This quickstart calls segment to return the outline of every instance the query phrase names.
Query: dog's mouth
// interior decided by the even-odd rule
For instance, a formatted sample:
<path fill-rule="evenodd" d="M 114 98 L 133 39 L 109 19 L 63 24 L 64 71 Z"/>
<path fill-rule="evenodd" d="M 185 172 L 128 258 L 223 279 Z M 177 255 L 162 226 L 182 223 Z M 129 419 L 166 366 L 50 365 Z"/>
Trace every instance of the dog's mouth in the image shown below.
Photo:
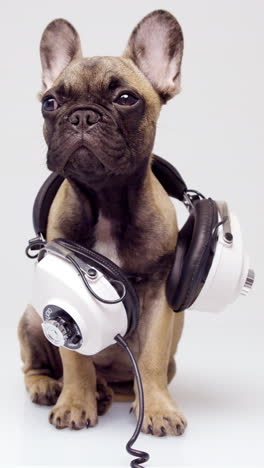
<path fill-rule="evenodd" d="M 64 166 L 64 170 L 67 171 L 67 169 L 73 169 L 78 170 L 84 164 L 85 164 L 86 170 L 89 171 L 89 161 L 90 163 L 90 168 L 93 172 L 95 170 L 95 166 L 102 167 L 100 168 L 105 168 L 105 165 L 101 162 L 99 158 L 91 149 L 86 146 L 82 144 L 74 150 L 68 158 L 65 165 Z"/>
<path fill-rule="evenodd" d="M 48 151 L 47 165 L 50 170 L 60 173 L 66 177 L 80 172 L 84 170 L 86 174 L 91 173 L 91 174 L 105 169 L 105 166 L 100 160 L 94 153 L 92 150 L 82 143 L 76 147 L 72 149 L 70 153 L 63 156 L 59 154 L 52 151 Z"/>
<path fill-rule="evenodd" d="M 71 132 L 54 133 L 50 143 L 47 158 L 47 164 L 49 169 L 58 173 L 67 178 L 73 178 L 78 181 L 86 183 L 90 185 L 112 183 L 113 177 L 117 178 L 130 176 L 136 168 L 136 160 L 132 153 L 129 145 L 122 133 L 116 130 L 112 132 L 112 127 L 105 126 L 104 128 L 96 127 L 93 131 L 76 135 Z"/>

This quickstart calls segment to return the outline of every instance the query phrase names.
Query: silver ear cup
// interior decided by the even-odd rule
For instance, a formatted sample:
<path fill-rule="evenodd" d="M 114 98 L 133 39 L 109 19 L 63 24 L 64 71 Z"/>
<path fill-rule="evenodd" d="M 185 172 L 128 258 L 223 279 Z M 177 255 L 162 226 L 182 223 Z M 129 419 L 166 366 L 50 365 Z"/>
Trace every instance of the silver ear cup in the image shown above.
<path fill-rule="evenodd" d="M 68 337 L 67 331 L 63 324 L 62 324 L 57 320 L 47 320 L 42 323 L 42 328 L 45 336 L 53 345 L 58 346 L 63 346 L 66 344 Z"/>
<path fill-rule="evenodd" d="M 80 329 L 77 324 L 73 319 L 67 312 L 67 311 L 53 304 L 48 304 L 43 311 L 43 320 L 42 327 L 44 334 L 49 341 L 56 346 L 64 346 L 70 349 L 76 350 L 80 348 L 82 343 L 82 337 Z"/>

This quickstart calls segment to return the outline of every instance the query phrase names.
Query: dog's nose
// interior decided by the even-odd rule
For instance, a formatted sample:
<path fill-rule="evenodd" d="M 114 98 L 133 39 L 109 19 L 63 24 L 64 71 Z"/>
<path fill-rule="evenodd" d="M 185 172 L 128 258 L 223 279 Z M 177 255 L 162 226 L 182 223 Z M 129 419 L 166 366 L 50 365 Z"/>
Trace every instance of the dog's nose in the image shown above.
<path fill-rule="evenodd" d="M 75 111 L 69 116 L 69 121 L 76 129 L 80 130 L 84 130 L 89 128 L 100 120 L 101 117 L 99 113 L 93 110 L 89 109 L 79 109 Z"/>

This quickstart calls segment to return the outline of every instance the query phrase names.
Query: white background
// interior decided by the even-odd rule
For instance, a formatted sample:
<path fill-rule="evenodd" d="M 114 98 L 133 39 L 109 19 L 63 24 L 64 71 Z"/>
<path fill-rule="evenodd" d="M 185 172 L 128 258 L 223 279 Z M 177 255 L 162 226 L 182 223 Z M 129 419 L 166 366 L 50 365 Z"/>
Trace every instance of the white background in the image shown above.
<path fill-rule="evenodd" d="M 254 290 L 247 298 L 241 298 L 218 316 L 191 311 L 187 312 L 186 323 L 177 358 L 178 374 L 171 386 L 171 391 L 190 423 L 183 437 L 158 439 L 142 434 L 136 446 L 151 452 L 150 466 L 233 466 L 263 466 L 264 414 L 263 330 L 264 326 L 263 295 L 263 109 L 264 66 L 263 62 L 264 30 L 263 25 L 264 1 L 209 0 L 143 1 L 50 1 L 9 1 L 1 4 L 0 48 L 1 72 L 1 172 L 0 176 L 1 228 L 1 369 L 0 462 L 4 465 L 47 466 L 128 466 L 130 458 L 125 451 L 125 444 L 134 429 L 134 417 L 128 414 L 129 404 L 115 404 L 94 429 L 75 432 L 69 430 L 57 431 L 47 423 L 49 408 L 31 404 L 24 388 L 16 333 L 17 323 L 30 296 L 30 285 L 33 265 L 24 255 L 24 248 L 28 238 L 33 236 L 31 217 L 32 204 L 38 188 L 48 173 L 45 164 L 45 144 L 41 134 L 42 120 L 36 95 L 40 88 L 40 64 L 38 52 L 40 36 L 47 23 L 56 17 L 63 17 L 71 21 L 80 32 L 84 53 L 88 55 L 119 55 L 124 48 L 131 30 L 144 15 L 156 8 L 168 9 L 177 17 L 182 26 L 185 39 L 182 80 L 182 93 L 164 108 L 159 122 L 155 151 L 175 164 L 191 188 L 195 188 L 216 199 L 226 199 L 239 218 L 246 246 L 257 275 Z"/>

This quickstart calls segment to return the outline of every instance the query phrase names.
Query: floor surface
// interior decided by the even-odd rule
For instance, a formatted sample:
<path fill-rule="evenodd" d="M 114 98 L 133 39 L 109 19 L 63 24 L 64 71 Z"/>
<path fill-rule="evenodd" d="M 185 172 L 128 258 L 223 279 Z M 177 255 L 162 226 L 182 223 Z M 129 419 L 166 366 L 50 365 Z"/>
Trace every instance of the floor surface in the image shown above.
<path fill-rule="evenodd" d="M 231 466 L 264 466 L 264 415 L 263 402 L 264 390 L 263 355 L 263 333 L 257 323 L 250 325 L 249 317 L 244 311 L 239 319 L 239 312 L 231 307 L 228 311 L 219 316 L 193 311 L 187 311 L 185 328 L 177 358 L 178 364 L 178 373 L 170 387 L 172 393 L 188 420 L 188 428 L 182 437 L 153 438 L 153 436 L 141 434 L 135 446 L 149 452 L 151 457 L 147 467 L 168 466 L 193 466 L 198 467 Z M 124 466 L 128 466 L 132 458 L 126 453 L 125 445 L 134 430 L 135 422 L 133 415 L 129 415 L 129 403 L 115 403 L 106 415 L 99 418 L 98 427 L 79 431 L 57 430 L 48 423 L 49 407 L 40 407 L 30 402 L 24 387 L 15 329 L 4 329 L 3 337 L 7 354 L 12 348 L 11 365 L 2 365 L 2 401 L 1 448 L 2 466 Z"/>

